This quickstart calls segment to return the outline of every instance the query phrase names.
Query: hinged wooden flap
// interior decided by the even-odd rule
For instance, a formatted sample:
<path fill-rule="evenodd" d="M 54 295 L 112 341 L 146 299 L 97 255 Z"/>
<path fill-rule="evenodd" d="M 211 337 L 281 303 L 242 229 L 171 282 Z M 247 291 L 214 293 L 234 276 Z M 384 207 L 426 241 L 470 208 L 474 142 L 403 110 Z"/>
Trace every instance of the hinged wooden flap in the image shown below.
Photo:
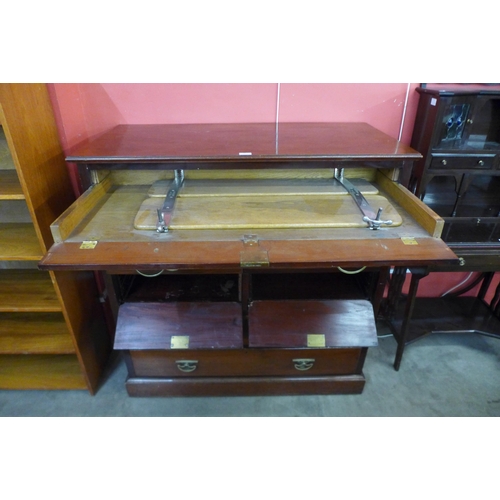
<path fill-rule="evenodd" d="M 129 302 L 120 306 L 118 316 L 114 345 L 115 349 L 137 350 L 182 348 L 183 342 L 172 342 L 172 337 L 188 337 L 188 349 L 205 348 L 243 348 L 241 310 L 241 306 L 235 302 Z"/>
<path fill-rule="evenodd" d="M 322 343 L 325 348 L 344 347 L 370 347 L 378 345 L 376 328 L 373 307 L 369 301 L 361 300 L 274 300 L 270 301 L 254 301 L 249 308 L 249 347 L 321 347 Z"/>

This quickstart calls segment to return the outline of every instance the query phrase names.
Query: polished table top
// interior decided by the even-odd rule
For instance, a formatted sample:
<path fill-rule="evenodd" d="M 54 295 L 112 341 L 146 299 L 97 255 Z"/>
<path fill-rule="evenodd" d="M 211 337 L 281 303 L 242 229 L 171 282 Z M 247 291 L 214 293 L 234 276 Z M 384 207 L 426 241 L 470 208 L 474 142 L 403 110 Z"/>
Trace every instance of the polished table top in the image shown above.
<path fill-rule="evenodd" d="M 305 160 L 310 161 L 355 161 L 370 160 L 385 161 L 417 160 L 422 157 L 417 151 L 367 124 L 354 123 L 280 123 L 277 127 L 275 123 L 211 124 L 119 125 L 101 135 L 95 136 L 77 145 L 69 151 L 66 161 L 90 163 L 143 162 L 203 162 L 214 160 L 218 162 L 233 161 L 248 163 L 255 161 Z"/>

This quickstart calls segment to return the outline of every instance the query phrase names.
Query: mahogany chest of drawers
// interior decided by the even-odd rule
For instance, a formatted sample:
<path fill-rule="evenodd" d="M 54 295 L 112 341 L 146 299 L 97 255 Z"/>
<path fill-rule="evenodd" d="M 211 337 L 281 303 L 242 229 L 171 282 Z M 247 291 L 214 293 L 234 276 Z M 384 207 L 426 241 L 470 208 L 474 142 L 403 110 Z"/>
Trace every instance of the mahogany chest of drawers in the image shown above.
<path fill-rule="evenodd" d="M 375 320 L 392 266 L 424 266 L 437 262 L 457 262 L 456 256 L 441 239 L 442 220 L 406 188 L 413 162 L 422 155 L 365 123 L 281 123 L 278 129 L 274 124 L 121 125 L 74 148 L 66 159 L 77 164 L 88 190 L 51 226 L 55 243 L 39 265 L 45 269 L 99 272 L 106 282 L 116 318 L 115 349 L 124 352 L 129 372 L 126 388 L 131 396 L 360 393 L 365 383 L 363 368 L 367 350 L 377 345 Z M 385 211 L 382 217 L 367 223 L 364 204 L 337 179 L 356 186 L 356 190 Z M 379 229 L 373 229 L 373 221 L 383 223 Z"/>

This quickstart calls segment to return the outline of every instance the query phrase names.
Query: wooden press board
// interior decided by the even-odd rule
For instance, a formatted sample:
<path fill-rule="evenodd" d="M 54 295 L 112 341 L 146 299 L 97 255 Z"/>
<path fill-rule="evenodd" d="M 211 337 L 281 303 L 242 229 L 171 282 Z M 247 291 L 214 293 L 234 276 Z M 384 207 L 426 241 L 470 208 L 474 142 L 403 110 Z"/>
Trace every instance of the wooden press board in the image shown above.
<path fill-rule="evenodd" d="M 319 227 L 332 228 L 366 228 L 366 224 L 362 219 L 362 214 L 352 198 L 342 186 L 317 180 L 304 181 L 284 180 L 275 179 L 263 181 L 233 181 L 229 180 L 193 181 L 186 180 L 177 197 L 170 226 L 171 230 L 213 229 L 315 228 Z M 159 181 L 154 183 L 149 191 L 149 197 L 142 204 L 133 223 L 136 230 L 156 230 L 157 210 L 162 207 L 170 181 Z M 378 190 L 372 184 L 358 178 L 355 183 L 375 211 L 381 206 L 383 210 L 383 219 L 393 219 L 393 226 L 402 225 L 402 219 L 386 198 L 378 194 Z"/>

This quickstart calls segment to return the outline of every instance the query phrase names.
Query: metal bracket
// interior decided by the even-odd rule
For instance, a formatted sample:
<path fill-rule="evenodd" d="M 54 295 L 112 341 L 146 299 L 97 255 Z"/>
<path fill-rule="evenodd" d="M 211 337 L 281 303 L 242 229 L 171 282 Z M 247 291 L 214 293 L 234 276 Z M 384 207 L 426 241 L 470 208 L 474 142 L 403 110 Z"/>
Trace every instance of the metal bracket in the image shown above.
<path fill-rule="evenodd" d="M 157 232 L 161 233 L 168 232 L 175 203 L 178 193 L 184 182 L 184 170 L 180 169 L 174 171 L 174 180 L 170 184 L 168 188 L 166 197 L 161 209 L 158 210 Z"/>
<path fill-rule="evenodd" d="M 364 222 L 367 222 L 369 228 L 374 230 L 378 229 L 383 225 L 393 225 L 393 220 L 380 220 L 382 212 L 382 208 L 378 208 L 377 214 L 369 203 L 356 186 L 355 186 L 348 180 L 344 176 L 344 169 L 337 169 L 336 167 L 334 175 L 335 180 L 341 184 L 351 196 L 362 213 Z"/>
<path fill-rule="evenodd" d="M 249 235 L 244 235 L 242 239 L 244 248 L 240 253 L 240 263 L 242 267 L 252 267 L 269 266 L 269 260 L 268 251 L 261 248 L 257 235 L 251 234 Z"/>
<path fill-rule="evenodd" d="M 376 215 L 375 219 L 371 219 L 371 218 L 365 215 L 363 218 L 363 221 L 367 222 L 369 228 L 374 230 L 379 229 L 381 225 L 392 225 L 393 221 L 391 220 L 380 220 L 380 219 L 382 212 L 382 208 L 379 208 Z"/>

